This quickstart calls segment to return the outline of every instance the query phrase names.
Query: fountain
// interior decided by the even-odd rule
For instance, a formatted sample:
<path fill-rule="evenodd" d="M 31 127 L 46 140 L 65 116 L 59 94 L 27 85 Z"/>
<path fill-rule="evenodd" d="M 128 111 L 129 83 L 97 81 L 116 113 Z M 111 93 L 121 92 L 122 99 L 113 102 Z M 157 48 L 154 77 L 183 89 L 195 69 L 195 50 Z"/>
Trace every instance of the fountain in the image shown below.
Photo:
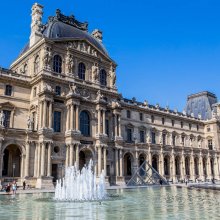
<path fill-rule="evenodd" d="M 105 175 L 103 170 L 99 178 L 99 182 L 97 184 L 96 181 L 96 173 L 93 173 L 92 168 L 93 163 L 91 159 L 87 167 L 86 164 L 81 171 L 81 172 L 78 170 L 76 164 L 75 165 L 71 167 L 67 167 L 65 171 L 65 176 L 63 179 L 57 180 L 57 182 L 55 190 L 55 197 L 54 199 L 58 201 L 83 201 L 102 200 L 106 198 L 105 179 Z"/>

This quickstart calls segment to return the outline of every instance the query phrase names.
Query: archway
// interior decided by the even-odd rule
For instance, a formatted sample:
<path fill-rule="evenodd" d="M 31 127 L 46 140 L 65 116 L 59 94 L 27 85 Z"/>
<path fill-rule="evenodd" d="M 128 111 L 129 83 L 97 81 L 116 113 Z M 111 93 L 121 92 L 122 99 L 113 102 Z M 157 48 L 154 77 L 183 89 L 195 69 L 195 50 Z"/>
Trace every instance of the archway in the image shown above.
<path fill-rule="evenodd" d="M 170 174 L 170 158 L 168 155 L 164 157 L 164 175 L 169 176 Z"/>
<path fill-rule="evenodd" d="M 13 144 L 8 146 L 7 146 L 4 151 L 3 162 L 3 167 L 2 174 L 3 176 L 12 177 L 20 177 L 21 173 L 21 152 L 18 146 Z"/>
<path fill-rule="evenodd" d="M 126 153 L 124 156 L 124 175 L 127 176 L 131 176 L 132 174 L 133 157 L 131 153 Z"/>
<path fill-rule="evenodd" d="M 191 158 L 187 157 L 185 159 L 185 174 L 188 176 L 190 176 L 190 159 Z"/>
<path fill-rule="evenodd" d="M 158 173 L 158 156 L 157 155 L 153 155 L 152 160 L 152 166 Z"/>
<path fill-rule="evenodd" d="M 86 165 L 88 165 L 90 160 L 94 158 L 93 157 L 92 152 L 88 149 L 84 149 L 80 151 L 79 154 L 79 169 L 82 170 L 82 168 Z"/>
<path fill-rule="evenodd" d="M 139 155 L 139 156 L 138 160 L 139 164 L 138 163 L 139 167 L 146 161 L 146 158 L 144 154 L 143 154 Z M 141 169 L 139 174 L 142 176 L 145 174 L 146 167 L 144 165 L 142 169 Z"/>
<path fill-rule="evenodd" d="M 199 160 L 196 156 L 196 158 L 194 158 L 194 162 L 195 172 L 195 176 L 199 176 Z"/>
<path fill-rule="evenodd" d="M 176 156 L 175 161 L 175 172 L 177 173 L 174 173 L 178 176 L 180 176 L 180 157 L 178 156 Z"/>

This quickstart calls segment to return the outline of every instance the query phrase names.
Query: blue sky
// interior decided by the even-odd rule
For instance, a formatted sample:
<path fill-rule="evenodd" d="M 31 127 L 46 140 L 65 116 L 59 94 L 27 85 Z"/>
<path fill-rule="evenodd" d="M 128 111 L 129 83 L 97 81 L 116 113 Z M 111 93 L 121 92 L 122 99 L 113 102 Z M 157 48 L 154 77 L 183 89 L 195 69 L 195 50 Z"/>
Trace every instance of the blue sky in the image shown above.
<path fill-rule="evenodd" d="M 130 0 L 91 0 L 38 0 L 38 2 L 44 5 L 44 21 L 46 21 L 47 17 L 55 14 L 56 8 L 60 8 L 64 14 L 74 14 L 79 21 L 88 21 L 90 32 L 97 27 L 103 31 L 103 41 L 111 57 L 115 60 L 118 65 L 117 74 L 117 84 L 119 91 L 124 97 L 129 98 L 135 97 L 140 101 L 148 100 L 152 104 L 160 103 L 161 107 L 168 105 L 172 108 L 177 108 L 181 111 L 185 105 L 187 95 L 193 93 L 205 90 L 209 90 L 220 98 L 220 1 L 208 0 L 138 0 L 134 1 Z M 18 54 L 28 40 L 30 31 L 30 11 L 32 4 L 37 1 L 29 0 L 11 0 L 1 2 L 1 10 L 0 23 L 1 27 L 0 44 L 0 65 L 4 67 L 8 67 Z"/>

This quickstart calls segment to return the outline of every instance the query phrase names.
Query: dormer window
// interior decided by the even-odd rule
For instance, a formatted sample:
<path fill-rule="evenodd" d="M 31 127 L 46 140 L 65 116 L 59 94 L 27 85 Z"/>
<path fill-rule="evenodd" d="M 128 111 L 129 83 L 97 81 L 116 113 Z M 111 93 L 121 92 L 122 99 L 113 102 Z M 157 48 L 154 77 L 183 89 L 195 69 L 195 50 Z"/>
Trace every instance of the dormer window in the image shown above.
<path fill-rule="evenodd" d="M 78 69 L 78 78 L 80 79 L 85 80 L 85 75 L 86 69 L 85 64 L 81 62 L 80 64 L 79 62 Z"/>
<path fill-rule="evenodd" d="M 100 84 L 104 86 L 108 85 L 107 84 L 107 75 L 105 70 L 103 68 L 100 72 L 100 76 L 99 79 L 100 77 L 99 81 L 100 79 Z"/>
<path fill-rule="evenodd" d="M 53 61 L 53 71 L 57 73 L 62 73 L 62 60 L 61 56 L 57 55 L 55 55 Z"/>
<path fill-rule="evenodd" d="M 10 85 L 6 85 L 5 90 L 5 95 L 10 96 L 12 95 L 12 86 Z"/>

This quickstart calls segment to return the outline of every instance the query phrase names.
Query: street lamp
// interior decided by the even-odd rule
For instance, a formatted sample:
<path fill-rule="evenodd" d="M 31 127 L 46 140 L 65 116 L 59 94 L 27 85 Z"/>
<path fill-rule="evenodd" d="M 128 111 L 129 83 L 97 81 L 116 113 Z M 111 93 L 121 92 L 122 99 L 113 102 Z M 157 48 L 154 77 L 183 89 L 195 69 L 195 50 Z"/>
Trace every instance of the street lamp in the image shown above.
<path fill-rule="evenodd" d="M 17 164 L 13 163 L 13 179 L 14 181 L 15 169 L 16 165 Z"/>

